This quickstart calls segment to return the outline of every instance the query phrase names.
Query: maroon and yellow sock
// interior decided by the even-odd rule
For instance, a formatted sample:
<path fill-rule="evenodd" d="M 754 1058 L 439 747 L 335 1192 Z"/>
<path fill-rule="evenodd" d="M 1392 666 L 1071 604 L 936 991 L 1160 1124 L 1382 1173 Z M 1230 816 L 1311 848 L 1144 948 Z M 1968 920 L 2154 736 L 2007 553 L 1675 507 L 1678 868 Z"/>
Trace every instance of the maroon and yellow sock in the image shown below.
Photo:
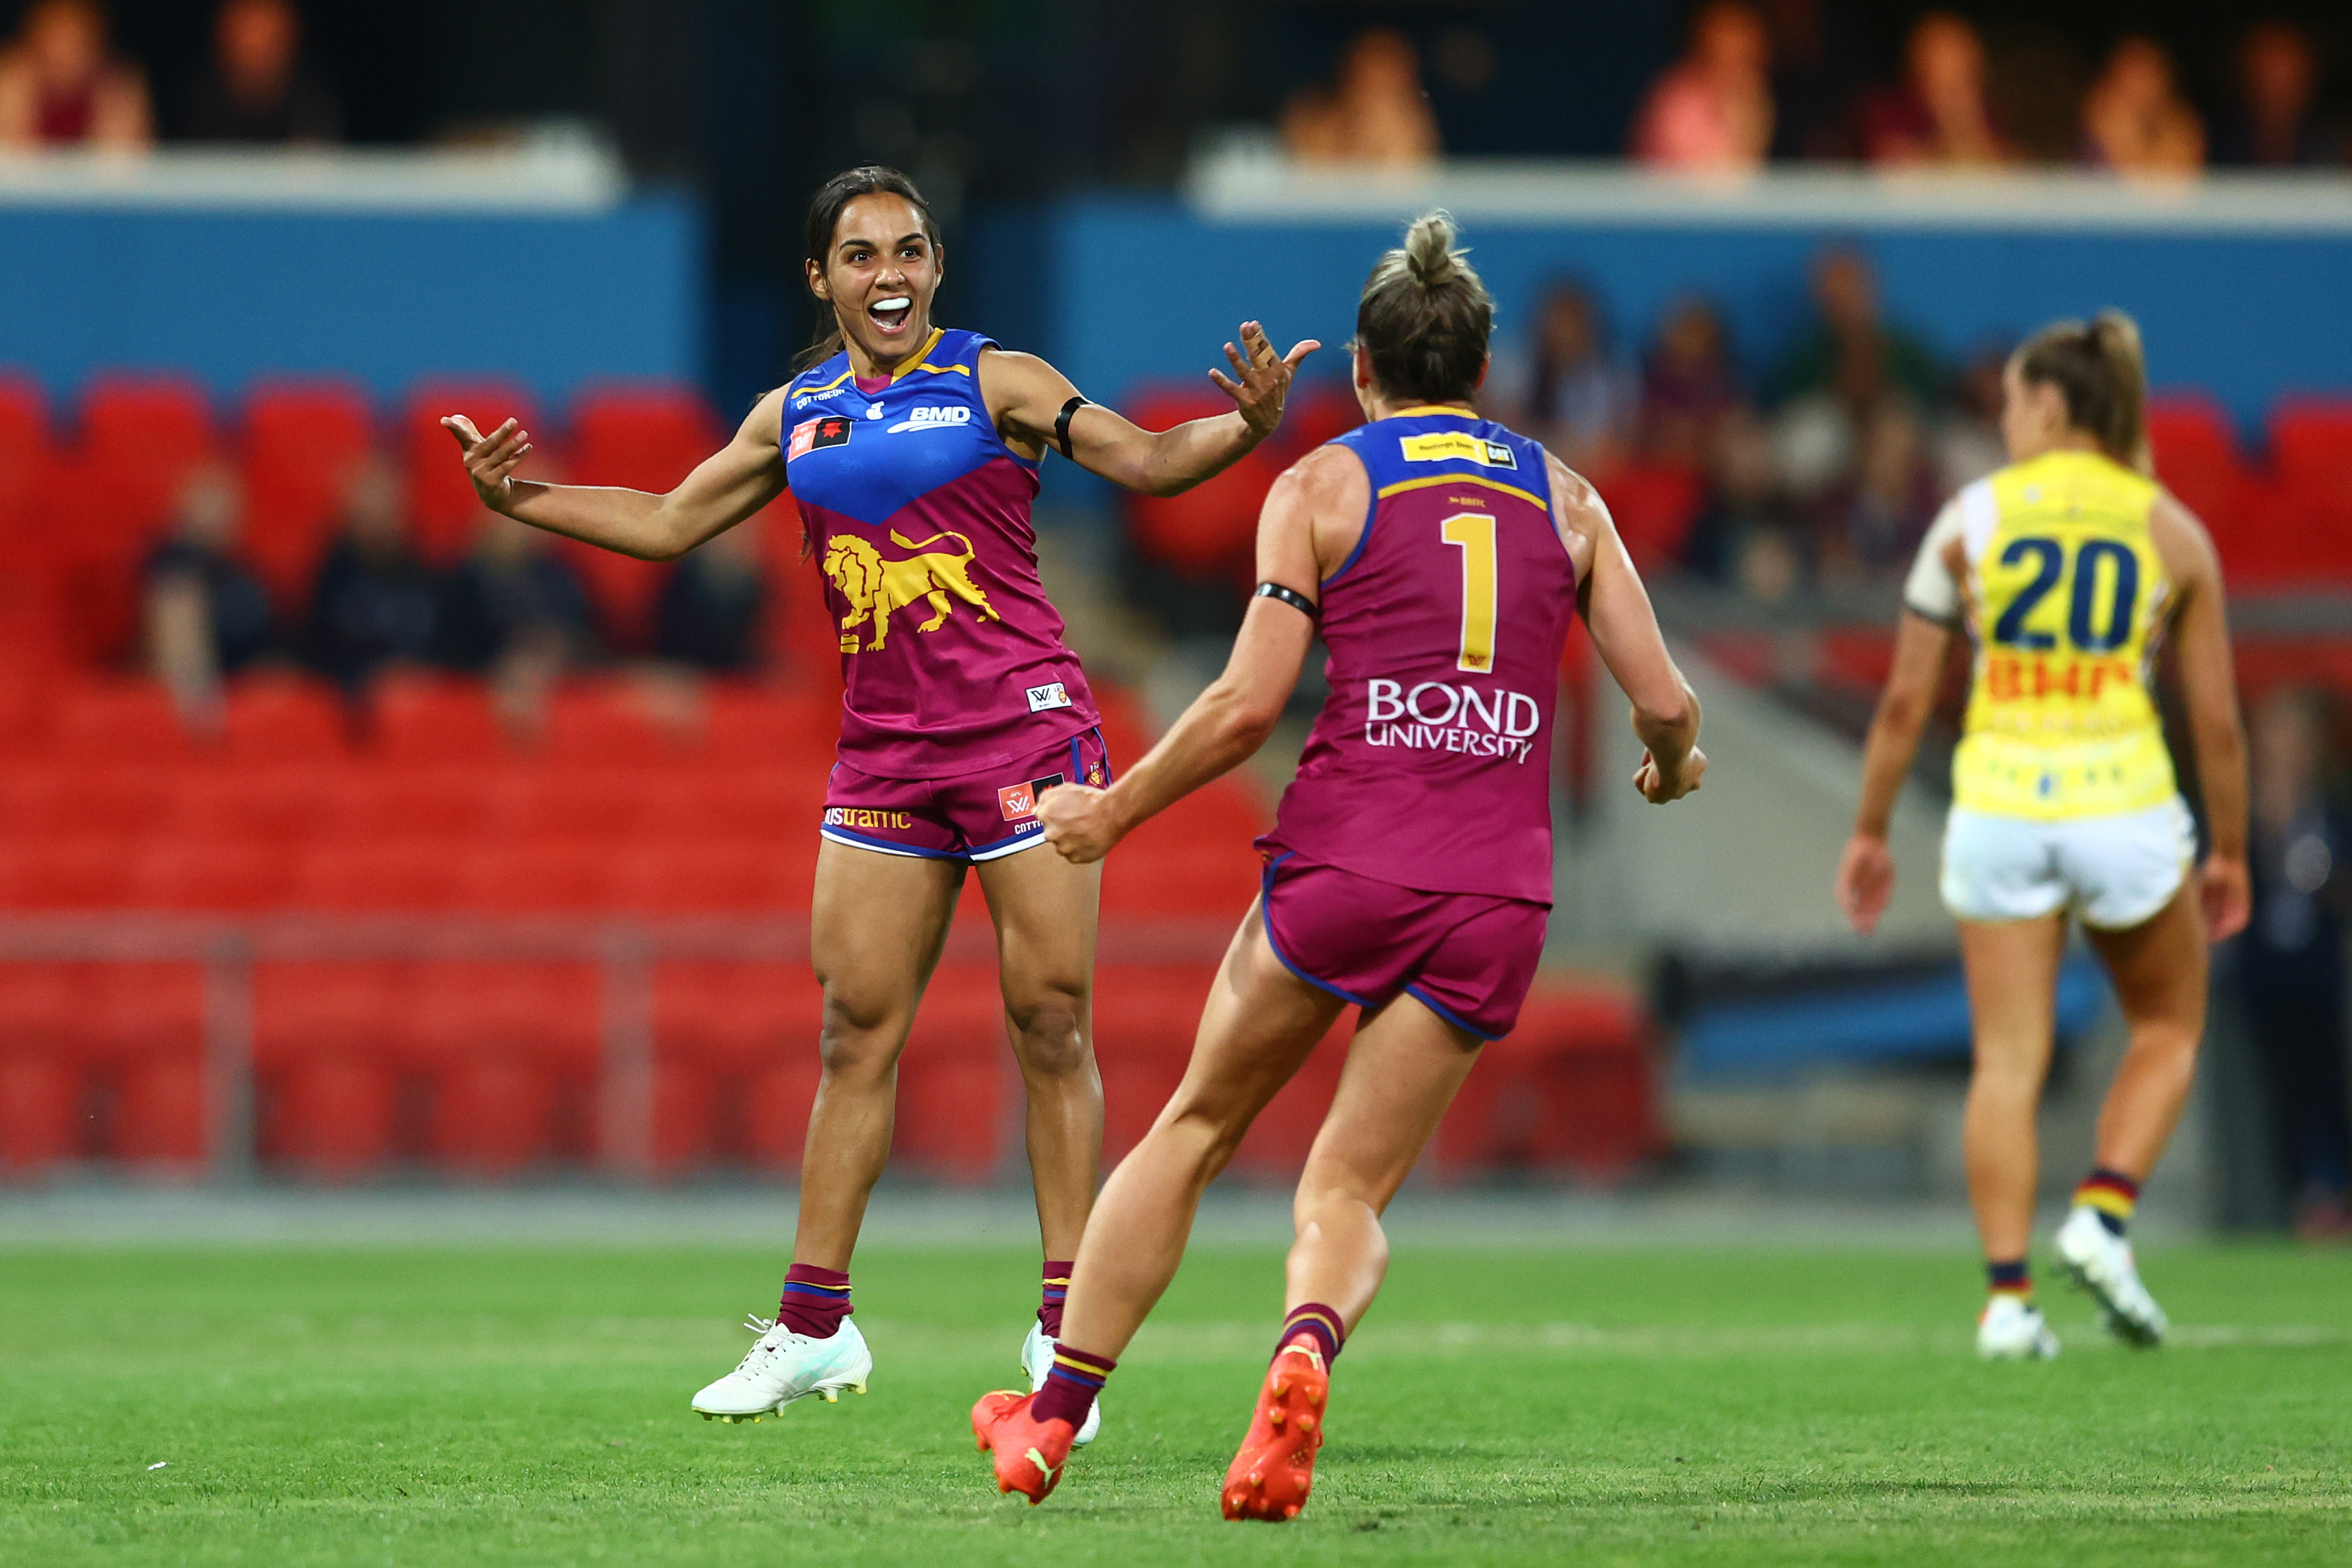
<path fill-rule="evenodd" d="M 2006 1295 L 2014 1296 L 2022 1301 L 2031 1302 L 2032 1293 L 2028 1260 L 2021 1258 L 2011 1261 L 1988 1261 L 1987 1267 L 1990 1293 L 1995 1297 Z"/>
<path fill-rule="evenodd" d="M 792 1331 L 817 1339 L 830 1338 L 838 1331 L 842 1320 L 851 1313 L 849 1274 L 796 1263 L 790 1267 L 779 1304 L 778 1321 Z"/>
<path fill-rule="evenodd" d="M 1342 1320 L 1334 1309 L 1320 1303 L 1305 1303 L 1292 1310 L 1286 1317 L 1277 1342 L 1276 1355 L 1284 1348 L 1303 1338 L 1312 1342 L 1327 1369 L 1336 1359 L 1344 1342 L 1345 1331 Z"/>
<path fill-rule="evenodd" d="M 1061 1331 L 1064 1309 L 1074 1266 L 1072 1261 L 1046 1260 L 1043 1266 L 1043 1293 L 1037 1318 L 1046 1336 L 1058 1341 Z"/>
<path fill-rule="evenodd" d="M 1054 1364 L 1044 1385 L 1036 1394 L 1031 1405 L 1031 1416 L 1037 1421 L 1065 1420 L 1075 1428 L 1082 1426 L 1117 1363 L 1113 1359 L 1057 1345 Z"/>
<path fill-rule="evenodd" d="M 2096 1168 L 2074 1191 L 2074 1204 L 2094 1209 L 2105 1227 L 2118 1237 L 2125 1235 L 2139 1193 L 2139 1183 L 2130 1177 L 2105 1167 Z"/>

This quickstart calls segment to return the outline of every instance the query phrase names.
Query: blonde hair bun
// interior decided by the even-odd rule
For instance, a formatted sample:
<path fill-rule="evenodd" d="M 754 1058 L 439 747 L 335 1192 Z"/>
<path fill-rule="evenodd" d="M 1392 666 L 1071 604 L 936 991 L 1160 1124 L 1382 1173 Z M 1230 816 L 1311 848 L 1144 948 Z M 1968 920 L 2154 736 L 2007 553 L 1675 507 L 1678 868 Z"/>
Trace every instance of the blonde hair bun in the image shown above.
<path fill-rule="evenodd" d="M 1417 218 L 1408 226 L 1402 248 L 1405 263 L 1415 282 L 1424 289 L 1438 287 L 1466 269 L 1464 265 L 1468 251 L 1454 247 L 1457 230 L 1450 213 L 1439 208 Z"/>

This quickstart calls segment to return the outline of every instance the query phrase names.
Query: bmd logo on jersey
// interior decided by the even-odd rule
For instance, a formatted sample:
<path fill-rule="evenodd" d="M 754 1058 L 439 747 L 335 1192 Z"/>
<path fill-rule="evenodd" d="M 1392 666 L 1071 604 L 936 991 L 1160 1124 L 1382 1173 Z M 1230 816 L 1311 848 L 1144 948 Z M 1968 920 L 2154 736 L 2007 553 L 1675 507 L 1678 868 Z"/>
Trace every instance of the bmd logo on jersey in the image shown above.
<path fill-rule="evenodd" d="M 1507 444 L 1480 438 L 1462 432 L 1444 432 L 1400 437 L 1402 458 L 1406 462 L 1466 461 L 1490 468 L 1517 469 L 1516 455 Z"/>
<path fill-rule="evenodd" d="M 787 451 L 788 462 L 818 448 L 844 445 L 849 441 L 855 423 L 845 416 L 829 415 L 803 422 L 793 427 Z"/>
<path fill-rule="evenodd" d="M 914 430 L 950 428 L 969 424 L 971 417 L 971 407 L 963 405 L 917 406 L 910 410 L 907 418 L 887 426 L 885 433 L 892 434 Z"/>

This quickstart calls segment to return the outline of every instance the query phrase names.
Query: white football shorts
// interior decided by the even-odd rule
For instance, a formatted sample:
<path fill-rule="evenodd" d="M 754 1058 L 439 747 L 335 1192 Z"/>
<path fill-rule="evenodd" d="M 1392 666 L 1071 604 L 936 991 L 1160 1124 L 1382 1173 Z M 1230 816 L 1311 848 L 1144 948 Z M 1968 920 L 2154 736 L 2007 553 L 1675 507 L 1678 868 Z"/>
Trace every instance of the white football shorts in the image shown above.
<path fill-rule="evenodd" d="M 2197 854 L 2193 822 L 2184 803 L 2177 796 L 2159 806 L 2121 815 L 2050 822 L 2000 816 L 1956 806 L 1950 811 L 1944 840 L 1940 884 L 1941 898 L 1955 918 L 1979 922 L 2009 922 L 2069 910 L 2089 927 L 2121 931 L 2142 924 L 2166 908 L 2181 887 Z"/>

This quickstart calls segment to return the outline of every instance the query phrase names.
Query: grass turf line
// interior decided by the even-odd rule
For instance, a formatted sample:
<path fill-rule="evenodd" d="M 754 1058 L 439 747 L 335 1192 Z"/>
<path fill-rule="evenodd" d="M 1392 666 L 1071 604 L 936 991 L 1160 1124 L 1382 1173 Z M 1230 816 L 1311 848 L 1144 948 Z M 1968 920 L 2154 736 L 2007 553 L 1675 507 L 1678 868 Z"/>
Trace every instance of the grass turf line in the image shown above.
<path fill-rule="evenodd" d="M 2080 1300 L 2042 1286 L 2067 1352 L 2053 1364 L 1980 1366 L 1969 1347 L 1978 1278 L 1969 1258 L 1859 1252 L 1458 1250 L 1400 1248 L 1387 1295 L 1336 1370 L 1331 1435 L 1307 1514 L 1286 1527 L 1225 1525 L 1214 1499 L 1279 1317 L 1280 1266 L 1274 1251 L 1209 1250 L 1193 1258 L 1111 1384 L 1104 1435 L 1041 1510 L 994 1495 L 964 1420 L 980 1392 L 1009 1384 L 1034 1289 L 1034 1258 L 1015 1251 L 872 1251 L 857 1262 L 858 1318 L 878 1357 L 871 1394 L 734 1427 L 691 1417 L 686 1400 L 749 1343 L 734 1315 L 772 1305 L 782 1259 L 765 1253 L 530 1250 L 0 1252 L 0 1563 L 15 1564 L 1099 1563 L 1957 1563 L 2172 1564 L 2352 1562 L 2352 1258 L 2260 1248 L 2159 1251 L 2148 1270 L 2183 1342 L 2150 1355 L 2105 1346 Z"/>

